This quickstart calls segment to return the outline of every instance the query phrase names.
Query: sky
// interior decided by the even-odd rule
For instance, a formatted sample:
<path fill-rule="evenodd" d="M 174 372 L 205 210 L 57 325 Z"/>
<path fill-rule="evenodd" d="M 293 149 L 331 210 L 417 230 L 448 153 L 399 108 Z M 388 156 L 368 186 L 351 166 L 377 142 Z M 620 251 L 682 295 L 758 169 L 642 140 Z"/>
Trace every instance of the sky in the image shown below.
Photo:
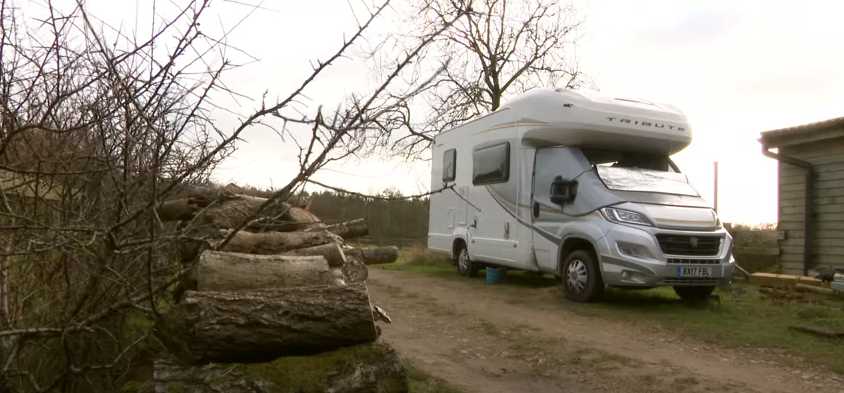
<path fill-rule="evenodd" d="M 586 22 L 577 53 L 583 69 L 593 77 L 600 91 L 674 104 L 689 116 L 695 137 L 691 146 L 673 157 L 706 199 L 713 201 L 713 162 L 719 161 L 719 212 L 724 222 L 765 223 L 777 221 L 777 162 L 762 156 L 758 138 L 763 131 L 844 116 L 844 24 L 839 23 L 844 3 L 825 0 L 808 0 L 797 3 L 750 0 L 736 1 L 619 0 L 574 0 Z M 263 1 L 266 9 L 250 12 L 249 8 L 215 0 L 212 4 L 213 17 L 203 22 L 235 28 L 227 42 L 260 60 L 228 74 L 225 81 L 246 98 L 216 97 L 233 111 L 245 113 L 258 108 L 264 91 L 269 99 L 290 93 L 311 71 L 311 62 L 332 54 L 356 25 L 347 0 Z M 289 140 L 281 140 L 275 131 L 260 127 L 248 130 L 239 148 L 214 175 L 217 181 L 264 187 L 281 187 L 297 172 L 297 153 Z M 427 162 L 404 163 L 375 157 L 330 165 L 314 177 L 317 181 L 357 192 L 372 193 L 394 186 L 408 195 L 430 190 L 430 168 Z M 312 114 L 317 104 L 335 105 L 349 92 L 366 90 L 370 75 L 361 61 L 343 59 L 321 76 L 307 93 Z M 90 12 L 112 24 L 143 26 L 153 0 L 120 1 L 87 0 Z M 213 114 L 221 128 L 235 128 L 238 119 L 220 112 Z"/>

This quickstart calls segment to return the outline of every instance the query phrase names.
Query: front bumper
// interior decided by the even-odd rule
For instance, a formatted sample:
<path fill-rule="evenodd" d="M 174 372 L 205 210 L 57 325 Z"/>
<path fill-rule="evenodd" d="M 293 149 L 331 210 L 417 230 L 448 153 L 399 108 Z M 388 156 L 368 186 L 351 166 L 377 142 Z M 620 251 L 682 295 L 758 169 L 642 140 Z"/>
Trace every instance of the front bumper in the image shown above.
<path fill-rule="evenodd" d="M 637 228 L 621 225 L 615 225 L 602 240 L 598 250 L 604 283 L 613 286 L 639 287 L 674 286 L 707 286 L 712 285 L 728 287 L 735 267 L 735 261 L 732 256 L 732 240 L 723 229 L 716 232 L 702 232 L 663 230 L 654 228 Z M 720 247 L 716 255 L 704 256 L 673 255 L 665 253 L 654 236 L 658 234 L 681 236 L 717 236 L 721 238 Z"/>

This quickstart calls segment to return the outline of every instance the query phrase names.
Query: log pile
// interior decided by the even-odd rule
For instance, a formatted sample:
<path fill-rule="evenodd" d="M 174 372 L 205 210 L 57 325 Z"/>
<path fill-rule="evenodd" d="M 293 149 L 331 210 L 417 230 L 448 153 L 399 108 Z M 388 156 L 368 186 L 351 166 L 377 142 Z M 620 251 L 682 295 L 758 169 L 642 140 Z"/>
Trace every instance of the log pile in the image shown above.
<path fill-rule="evenodd" d="M 346 240 L 367 235 L 368 229 L 364 220 L 327 225 L 304 208 L 224 191 L 216 193 L 196 193 L 185 199 L 163 202 L 156 211 L 161 221 L 179 221 L 187 234 L 180 250 L 180 259 L 189 271 L 174 293 L 176 304 L 156 322 L 155 333 L 167 351 L 154 362 L 153 383 L 156 392 L 178 391 L 187 393 L 236 392 L 298 393 L 303 392 L 408 392 L 407 379 L 401 360 L 393 349 L 379 340 L 380 330 L 377 321 L 391 322 L 381 308 L 371 304 L 365 281 L 368 275 L 367 265 L 394 262 L 399 254 L 395 247 L 358 249 L 347 246 Z M 254 214 L 263 204 L 265 209 L 259 214 Z M 224 243 L 233 230 L 236 234 Z M 238 231 L 244 221 L 249 224 Z"/>

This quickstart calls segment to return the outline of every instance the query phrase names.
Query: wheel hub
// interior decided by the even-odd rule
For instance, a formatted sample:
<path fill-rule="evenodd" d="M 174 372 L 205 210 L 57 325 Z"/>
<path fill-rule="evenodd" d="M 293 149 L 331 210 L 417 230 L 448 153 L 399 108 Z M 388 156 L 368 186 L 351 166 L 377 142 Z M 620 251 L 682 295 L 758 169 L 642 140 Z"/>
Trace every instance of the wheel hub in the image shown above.
<path fill-rule="evenodd" d="M 461 252 L 459 255 L 459 259 L 458 264 L 461 270 L 464 271 L 468 270 L 468 266 L 469 262 L 468 263 L 468 258 L 465 252 Z"/>
<path fill-rule="evenodd" d="M 584 263 L 579 260 L 574 260 L 568 265 L 566 283 L 567 289 L 573 293 L 580 293 L 585 290 L 588 279 L 588 272 Z"/>

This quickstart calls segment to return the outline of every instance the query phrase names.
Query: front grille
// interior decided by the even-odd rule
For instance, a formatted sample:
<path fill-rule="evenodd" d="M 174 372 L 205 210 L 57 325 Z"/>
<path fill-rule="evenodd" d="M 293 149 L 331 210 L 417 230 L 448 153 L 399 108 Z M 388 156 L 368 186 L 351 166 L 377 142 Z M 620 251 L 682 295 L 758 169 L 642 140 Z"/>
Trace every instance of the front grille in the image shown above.
<path fill-rule="evenodd" d="M 693 256 L 713 256 L 719 254 L 721 243 L 721 237 L 713 236 L 673 235 L 675 234 L 657 234 L 656 238 L 663 252 L 668 255 Z"/>
<path fill-rule="evenodd" d="M 700 277 L 680 277 L 678 278 L 666 278 L 662 280 L 661 284 L 666 285 L 718 285 L 718 278 Z"/>
<path fill-rule="evenodd" d="M 668 264 L 694 265 L 719 265 L 721 261 L 717 259 L 701 259 L 679 258 L 668 258 Z"/>

